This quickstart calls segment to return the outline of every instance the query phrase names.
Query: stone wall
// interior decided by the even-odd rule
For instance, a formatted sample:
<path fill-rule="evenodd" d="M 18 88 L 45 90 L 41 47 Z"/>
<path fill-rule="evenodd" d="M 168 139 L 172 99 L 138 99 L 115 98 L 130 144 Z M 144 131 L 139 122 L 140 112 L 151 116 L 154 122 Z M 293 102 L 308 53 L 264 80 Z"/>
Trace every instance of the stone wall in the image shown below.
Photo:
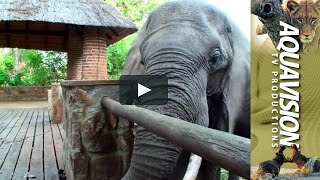
<path fill-rule="evenodd" d="M 133 143 L 133 137 L 132 128 L 133 124 L 126 120 L 120 119 L 113 114 L 101 108 L 101 97 L 108 96 L 118 101 L 118 81 L 65 81 L 61 83 L 64 103 L 64 118 L 63 123 L 65 131 L 64 146 L 64 157 L 67 179 L 87 180 L 120 179 L 129 168 Z"/>
<path fill-rule="evenodd" d="M 8 87 L 0 86 L 0 101 L 47 101 L 48 99 L 48 90 L 52 87 L 32 86 L 12 86 Z"/>

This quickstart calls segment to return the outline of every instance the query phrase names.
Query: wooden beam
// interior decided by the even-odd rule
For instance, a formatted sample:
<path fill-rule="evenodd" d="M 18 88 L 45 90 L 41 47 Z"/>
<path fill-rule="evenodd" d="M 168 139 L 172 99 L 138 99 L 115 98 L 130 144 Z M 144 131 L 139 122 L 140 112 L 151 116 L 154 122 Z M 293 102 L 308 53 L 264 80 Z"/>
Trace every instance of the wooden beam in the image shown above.
<path fill-rule="evenodd" d="M 64 37 L 65 33 L 64 31 L 53 31 L 49 30 L 45 31 L 39 30 L 41 31 L 37 30 L 29 30 L 29 35 L 41 35 L 56 36 L 60 36 Z M 4 30 L 0 30 L 0 34 L 13 35 L 11 34 L 25 35 L 27 33 L 26 30 L 8 30 L 7 26 L 6 24 L 6 29 Z"/>
<path fill-rule="evenodd" d="M 46 34 L 45 39 L 44 45 L 45 49 L 48 49 L 48 40 L 49 32 L 48 23 L 46 23 L 45 28 L 46 33 L 44 34 Z"/>
<path fill-rule="evenodd" d="M 248 139 L 217 130 L 211 129 L 194 124 L 175 118 L 160 114 L 156 112 L 135 106 L 122 105 L 118 102 L 104 96 L 101 100 L 102 106 L 108 110 L 121 117 L 134 122 L 142 126 L 148 130 L 174 143 L 191 152 L 200 156 L 205 159 L 218 165 L 235 174 L 248 179 L 250 178 L 250 140 Z"/>
<path fill-rule="evenodd" d="M 26 25 L 25 40 L 26 48 L 29 49 L 30 49 L 29 40 L 30 40 L 29 37 L 30 30 L 29 21 L 27 21 L 25 25 Z"/>
<path fill-rule="evenodd" d="M 111 27 L 109 28 L 111 31 L 115 36 L 119 36 L 119 35 L 116 30 L 113 30 L 115 29 Z"/>
<path fill-rule="evenodd" d="M 10 36 L 11 35 L 7 34 L 6 35 L 7 46 L 10 47 Z M 6 20 L 5 25 L 5 31 L 8 31 L 8 28 L 9 24 Z"/>
<path fill-rule="evenodd" d="M 69 35 L 68 29 L 69 31 L 69 25 L 67 24 L 65 25 L 64 26 L 64 49 L 66 49 L 67 51 L 68 47 Z"/>

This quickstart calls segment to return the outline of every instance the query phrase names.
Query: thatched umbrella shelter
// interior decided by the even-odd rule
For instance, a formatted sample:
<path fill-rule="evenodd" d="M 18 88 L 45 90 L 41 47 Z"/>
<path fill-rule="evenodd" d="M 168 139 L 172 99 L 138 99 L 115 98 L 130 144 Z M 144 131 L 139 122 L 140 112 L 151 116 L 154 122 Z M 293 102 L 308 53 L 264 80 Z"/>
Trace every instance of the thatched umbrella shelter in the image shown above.
<path fill-rule="evenodd" d="M 68 79 L 84 80 L 93 79 L 107 79 L 106 66 L 106 46 L 107 46 L 138 30 L 136 25 L 127 19 L 114 8 L 99 0 L 5 0 L 0 0 L 0 47 L 13 47 L 32 49 L 60 51 L 68 52 Z"/>

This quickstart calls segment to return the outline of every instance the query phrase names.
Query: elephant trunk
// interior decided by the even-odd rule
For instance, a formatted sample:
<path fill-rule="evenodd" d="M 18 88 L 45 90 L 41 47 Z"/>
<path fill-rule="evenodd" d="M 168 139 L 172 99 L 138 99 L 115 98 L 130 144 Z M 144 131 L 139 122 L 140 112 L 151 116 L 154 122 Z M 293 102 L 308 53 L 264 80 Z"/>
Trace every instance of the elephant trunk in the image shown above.
<path fill-rule="evenodd" d="M 124 178 L 125 179 L 168 179 L 170 175 L 177 171 L 180 175 L 180 170 L 175 169 L 176 165 L 181 154 L 182 148 L 177 146 L 173 143 L 153 133 L 148 131 L 144 128 L 138 126 L 135 138 L 130 168 Z M 145 108 L 162 114 L 205 126 L 207 124 L 208 120 L 206 101 L 206 96 L 204 83 L 202 83 L 202 91 L 196 91 L 192 88 L 199 88 L 200 81 L 195 81 L 190 77 L 176 73 L 180 69 L 172 69 L 166 68 L 166 72 L 170 71 L 173 73 L 165 73 L 169 79 L 168 86 L 168 104 L 156 106 L 142 106 Z M 157 69 L 150 68 L 149 74 L 158 75 L 157 72 L 164 72 Z M 181 84 L 188 84 L 188 86 L 181 86 Z M 162 63 L 162 65 L 166 65 L 166 63 Z M 200 77 L 198 79 L 206 79 Z M 175 61 L 178 58 L 174 58 Z"/>
<path fill-rule="evenodd" d="M 130 167 L 127 173 L 123 179 L 125 180 L 146 179 L 152 179 L 156 180 L 167 179 L 169 175 L 173 173 L 173 166 L 174 168 L 181 152 L 181 149 L 165 139 L 158 136 L 152 133 L 141 127 L 138 127 L 133 150 Z"/>

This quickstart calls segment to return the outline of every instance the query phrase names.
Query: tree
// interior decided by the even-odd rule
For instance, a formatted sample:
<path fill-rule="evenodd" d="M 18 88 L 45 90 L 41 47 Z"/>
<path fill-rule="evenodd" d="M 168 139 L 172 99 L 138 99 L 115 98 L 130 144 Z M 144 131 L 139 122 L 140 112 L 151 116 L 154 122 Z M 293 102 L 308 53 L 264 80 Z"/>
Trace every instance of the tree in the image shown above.
<path fill-rule="evenodd" d="M 0 85 L 19 86 L 28 86 L 32 85 L 36 86 L 40 85 L 42 86 L 49 85 L 54 82 L 57 82 L 61 80 L 66 78 L 66 69 L 67 57 L 66 53 L 50 51 L 45 52 L 36 50 L 16 49 L 11 49 L 0 56 Z"/>
<path fill-rule="evenodd" d="M 144 19 L 146 19 L 147 15 L 158 6 L 163 3 L 167 1 L 165 0 L 104 0 L 104 2 L 117 8 L 121 13 L 132 21 L 138 24 L 140 27 Z"/>
<path fill-rule="evenodd" d="M 21 57 L 26 63 L 24 67 L 21 71 L 23 74 L 23 85 L 50 85 L 51 83 L 58 82 L 66 78 L 66 70 L 67 58 L 67 54 L 65 53 L 50 51 L 44 52 L 46 51 L 28 50 L 21 50 Z"/>
<path fill-rule="evenodd" d="M 6 85 L 10 84 L 10 79 L 12 79 L 14 66 L 14 60 L 12 56 L 12 50 L 5 52 L 0 57 L 0 85 Z"/>
<path fill-rule="evenodd" d="M 106 3 L 115 7 L 124 15 L 130 20 L 136 23 L 138 27 L 141 27 L 148 14 L 158 6 L 166 1 L 164 0 L 104 0 Z M 114 44 L 110 45 L 107 49 L 108 65 L 107 69 L 109 79 L 119 79 L 120 74 L 126 59 L 127 54 L 130 47 L 136 36 L 136 33 L 125 38 Z"/>

